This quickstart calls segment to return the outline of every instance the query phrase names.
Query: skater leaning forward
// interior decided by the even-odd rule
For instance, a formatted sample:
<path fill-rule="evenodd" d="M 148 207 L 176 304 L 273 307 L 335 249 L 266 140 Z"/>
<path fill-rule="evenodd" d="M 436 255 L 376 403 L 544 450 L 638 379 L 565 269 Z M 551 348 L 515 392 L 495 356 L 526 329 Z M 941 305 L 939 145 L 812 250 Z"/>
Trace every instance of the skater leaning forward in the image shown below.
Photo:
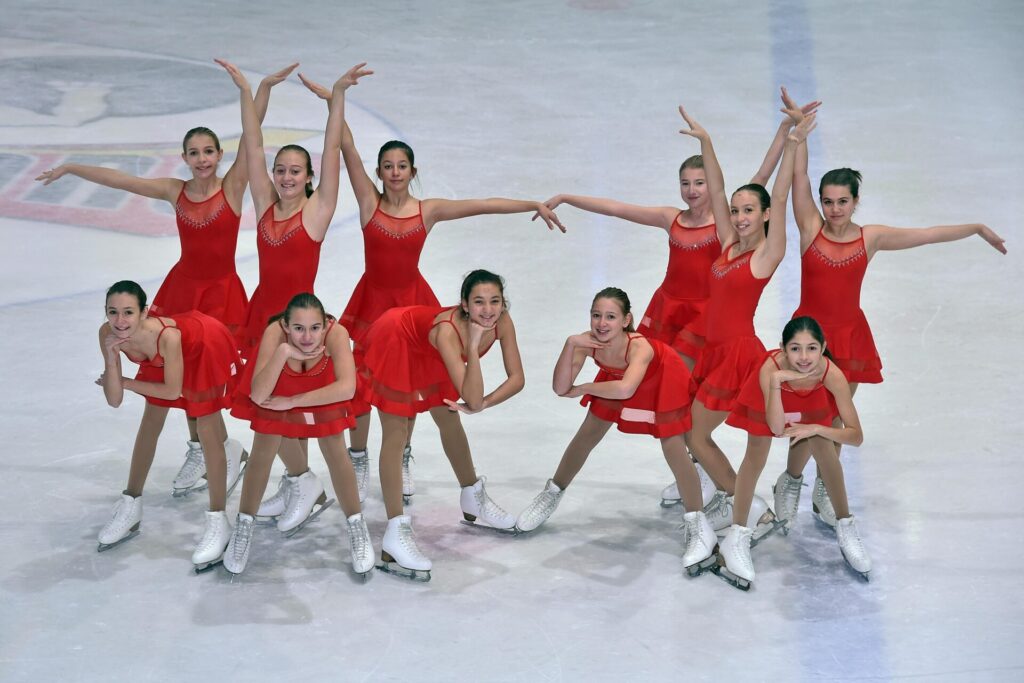
<path fill-rule="evenodd" d="M 751 530 L 745 524 L 756 484 L 766 462 L 773 436 L 790 438 L 791 443 L 804 441 L 815 458 L 838 517 L 837 532 L 842 553 L 853 569 L 866 579 L 871 567 L 870 560 L 863 546 L 853 517 L 849 512 L 843 475 L 835 443 L 859 446 L 863 436 L 849 384 L 840 368 L 830 358 L 821 328 L 813 318 L 802 316 L 792 320 L 783 328 L 781 348 L 769 352 L 758 370 L 749 377 L 725 423 L 748 432 L 747 450 L 737 475 L 733 512 L 734 522 L 721 545 L 724 578 L 741 589 L 749 589 L 755 575 L 750 555 Z M 796 511 L 802 482 L 783 472 L 775 486 L 775 506 L 780 518 L 790 523 Z M 841 420 L 839 428 L 832 426 L 837 417 Z"/>
<path fill-rule="evenodd" d="M 514 325 L 504 299 L 504 280 L 485 270 L 474 270 L 463 281 L 459 306 L 418 306 L 393 308 L 373 323 L 365 339 L 365 365 L 360 370 L 360 399 L 378 409 L 383 430 L 380 459 L 380 479 L 388 521 L 382 544 L 381 569 L 424 581 L 430 578 L 431 561 L 419 550 L 413 537 L 410 517 L 404 514 L 402 490 L 402 456 L 414 416 L 428 411 L 439 429 L 444 450 L 462 489 L 461 506 L 465 521 L 501 530 L 513 530 L 516 520 L 492 501 L 484 488 L 484 479 L 477 476 L 459 413 L 473 414 L 501 403 L 521 391 L 525 381 Z M 507 378 L 492 392 L 485 395 L 480 359 L 497 340 L 500 346 Z"/>
<path fill-rule="evenodd" d="M 557 395 L 569 398 L 582 397 L 581 404 L 590 406 L 586 417 L 564 453 L 556 471 L 543 490 L 519 517 L 516 524 L 520 531 L 533 531 L 546 521 L 554 511 L 567 487 L 613 424 L 622 432 L 649 435 L 660 439 L 665 459 L 674 473 L 687 511 L 684 515 L 687 538 L 683 556 L 683 564 L 693 576 L 714 562 L 715 533 L 701 509 L 702 491 L 696 467 L 688 456 L 683 436 L 690 428 L 690 398 L 686 390 L 691 376 L 683 360 L 664 342 L 635 333 L 629 298 L 622 290 L 610 287 L 598 292 L 592 303 L 588 331 L 568 337 L 555 367 L 552 385 Z M 593 382 L 575 385 L 575 381 L 588 355 L 601 369 Z"/>
<path fill-rule="evenodd" d="M 99 343 L 106 367 L 97 382 L 102 387 L 108 404 L 114 408 L 122 405 L 125 389 L 144 396 L 148 404 L 163 408 L 156 419 L 143 419 L 135 443 L 127 485 L 110 521 L 99 534 L 99 550 L 104 550 L 134 536 L 140 529 L 142 513 L 141 493 L 155 454 L 156 439 L 164 422 L 167 408 L 183 408 L 188 417 L 195 419 L 207 470 L 210 508 L 206 515 L 206 530 L 191 556 L 197 572 L 219 561 L 232 531 L 224 512 L 227 492 L 227 465 L 224 446 L 225 438 L 220 411 L 229 405 L 240 362 L 233 337 L 222 323 L 197 311 L 168 316 L 148 316 L 146 293 L 133 281 L 119 281 L 110 287 L 106 296 L 106 322 L 99 327 Z M 121 353 L 141 367 L 134 379 L 122 376 Z"/>
<path fill-rule="evenodd" d="M 347 330 L 326 313 L 320 300 L 311 293 L 301 293 L 292 298 L 284 312 L 272 319 L 263 334 L 255 360 L 247 364 L 234 399 L 233 415 L 249 421 L 255 434 L 236 524 L 224 559 L 225 568 L 233 574 L 242 573 L 248 560 L 255 519 L 274 458 L 284 437 L 295 439 L 317 438 L 331 475 L 332 482 L 346 517 L 354 571 L 365 576 L 373 567 L 374 555 L 366 524 L 362 517 L 354 470 L 346 453 L 343 431 L 354 426 L 350 401 L 356 390 L 356 374 Z M 303 509 L 327 505 L 324 489 L 309 471 L 291 478 L 289 496 L 311 499 L 312 504 L 294 506 Z M 287 532 L 303 524 L 304 519 L 282 526 L 279 518 L 278 527 Z"/>

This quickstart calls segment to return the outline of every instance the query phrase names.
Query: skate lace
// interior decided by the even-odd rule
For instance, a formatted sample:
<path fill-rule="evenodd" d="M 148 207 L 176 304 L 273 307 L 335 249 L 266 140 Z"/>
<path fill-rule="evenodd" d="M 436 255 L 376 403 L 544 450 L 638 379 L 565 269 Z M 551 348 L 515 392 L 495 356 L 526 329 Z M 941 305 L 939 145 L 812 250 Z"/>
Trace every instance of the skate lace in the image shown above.
<path fill-rule="evenodd" d="M 422 553 L 416 544 L 411 525 L 408 523 L 400 523 L 398 530 L 399 541 L 406 552 L 417 561 L 426 560 L 426 558 Z"/>
<path fill-rule="evenodd" d="M 190 441 L 186 455 L 186 460 L 179 473 L 178 479 L 195 479 L 202 475 L 205 470 L 205 465 L 204 452 L 201 445 L 193 445 Z"/>
<path fill-rule="evenodd" d="M 753 571 L 753 565 L 749 547 L 752 534 L 748 531 L 745 533 L 741 533 L 737 541 L 737 551 L 734 558 L 738 560 L 745 570 Z"/>
<path fill-rule="evenodd" d="M 219 534 L 219 525 L 217 521 L 212 518 L 207 524 L 202 538 L 199 544 L 200 551 L 205 551 L 214 545 Z"/>
<path fill-rule="evenodd" d="M 130 515 L 131 505 L 123 496 L 115 506 L 112 517 L 105 527 L 105 531 L 117 527 L 122 526 Z"/>
<path fill-rule="evenodd" d="M 732 515 L 732 503 L 727 496 L 716 493 L 714 500 L 710 503 L 708 509 L 704 512 L 709 519 L 731 519 Z"/>
<path fill-rule="evenodd" d="M 508 513 L 492 500 L 487 493 L 485 488 L 481 487 L 479 491 L 474 491 L 474 496 L 484 518 L 497 518 L 508 517 Z"/>
<path fill-rule="evenodd" d="M 535 518 L 540 517 L 545 519 L 550 516 L 557 504 L 560 496 L 556 493 L 545 490 L 536 496 L 530 507 L 528 514 L 529 518 Z"/>
<path fill-rule="evenodd" d="M 830 498 L 823 481 L 824 480 L 818 479 L 815 484 L 814 501 L 818 508 L 823 512 L 834 514 Z"/>
<path fill-rule="evenodd" d="M 367 556 L 369 543 L 368 534 L 364 533 L 364 523 L 361 521 L 347 521 L 348 531 L 353 555 L 359 557 Z"/>
<path fill-rule="evenodd" d="M 842 541 L 842 545 L 860 555 L 866 555 L 866 551 L 855 523 L 851 523 L 838 526 Z"/>
<path fill-rule="evenodd" d="M 233 557 L 236 563 L 240 563 L 247 554 L 249 545 L 253 534 L 253 521 L 239 518 L 237 522 L 237 526 L 235 531 L 233 547 Z"/>
<path fill-rule="evenodd" d="M 411 479 L 410 466 L 410 462 L 416 460 L 412 455 L 410 450 L 403 451 L 402 464 L 402 470 L 403 484 L 408 485 Z"/>

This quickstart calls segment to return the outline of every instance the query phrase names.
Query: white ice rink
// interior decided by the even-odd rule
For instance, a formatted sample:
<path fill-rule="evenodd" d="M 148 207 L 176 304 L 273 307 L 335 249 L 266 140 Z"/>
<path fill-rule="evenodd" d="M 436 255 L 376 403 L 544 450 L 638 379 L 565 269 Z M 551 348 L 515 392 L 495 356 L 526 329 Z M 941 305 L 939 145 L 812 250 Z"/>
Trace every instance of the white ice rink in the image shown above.
<path fill-rule="evenodd" d="M 645 0 L 378 2 L 97 2 L 0 0 L 0 440 L 5 473 L 0 494 L 0 681 L 313 681 L 1024 680 L 1021 409 L 1024 271 L 1019 233 L 1024 179 L 1024 5 L 1018 2 L 708 2 Z M 810 144 L 812 183 L 831 167 L 851 166 L 865 173 L 858 221 L 907 227 L 983 221 L 1008 239 L 1005 258 L 979 239 L 878 255 L 869 268 L 862 301 L 883 358 L 885 382 L 857 393 L 865 444 L 843 452 L 851 503 L 875 566 L 868 585 L 847 571 L 833 536 L 812 519 L 807 489 L 794 532 L 756 547 L 757 584 L 744 594 L 711 575 L 689 580 L 682 571 L 678 509 L 661 510 L 658 493 L 670 477 L 656 440 L 610 432 L 547 525 L 531 536 L 501 537 L 459 525 L 458 488 L 429 419 L 415 432 L 417 494 L 410 508 L 421 545 L 434 562 L 433 581 L 422 586 L 376 572 L 365 585 L 352 576 L 342 516 L 336 506 L 294 539 L 260 528 L 249 568 L 232 583 L 222 569 L 195 577 L 188 557 L 201 530 L 205 495 L 173 500 L 168 492 L 185 450 L 185 416 L 171 413 L 149 478 L 141 536 L 107 553 L 96 553 L 96 538 L 124 484 L 143 399 L 131 395 L 120 410 L 109 409 L 93 381 L 103 367 L 95 342 L 107 285 L 136 278 L 152 295 L 179 253 L 170 209 L 68 178 L 45 189 L 30 179 L 65 159 L 186 178 L 175 150 L 188 127 L 210 125 L 232 150 L 240 129 L 236 89 L 213 58 L 230 58 L 255 80 L 295 60 L 313 78 L 328 83 L 359 60 L 377 72 L 349 92 L 349 118 L 362 156 L 372 164 L 379 144 L 398 136 L 416 149 L 420 196 L 546 198 L 561 192 L 608 196 L 639 204 L 681 205 L 675 169 L 699 146 L 678 133 L 680 102 L 713 134 L 730 189 L 748 180 L 779 122 L 777 87 L 785 83 L 797 99 L 824 101 Z M 524 215 L 477 218 L 439 225 L 427 242 L 420 268 L 442 301 L 454 303 L 463 273 L 483 266 L 505 275 L 528 378 L 526 390 L 506 404 L 465 421 L 477 464 L 497 502 L 516 513 L 541 489 L 586 411 L 550 391 L 550 372 L 566 335 L 585 330 L 592 295 L 607 284 L 624 288 L 641 312 L 665 272 L 665 233 L 562 207 L 568 234 L 551 233 Z M 317 292 L 339 314 L 363 268 L 355 202 L 343 176 L 343 195 L 322 252 Z M 293 79 L 275 90 L 266 122 L 268 144 L 295 140 L 319 152 L 327 109 Z M 763 342 L 773 346 L 799 297 L 799 260 L 795 241 L 764 295 L 755 321 Z M 238 270 L 251 293 L 258 274 L 249 204 L 238 246 Z M 386 520 L 376 487 L 365 508 L 377 551 Z M 743 434 L 725 426 L 716 435 L 736 467 L 742 455 Z M 786 455 L 777 442 L 757 491 L 766 498 Z M 501 378 L 500 354 L 490 354 L 484 372 L 492 382 Z M 230 434 L 250 444 L 249 426 L 230 418 Z M 327 481 L 326 468 L 314 445 L 310 465 Z"/>

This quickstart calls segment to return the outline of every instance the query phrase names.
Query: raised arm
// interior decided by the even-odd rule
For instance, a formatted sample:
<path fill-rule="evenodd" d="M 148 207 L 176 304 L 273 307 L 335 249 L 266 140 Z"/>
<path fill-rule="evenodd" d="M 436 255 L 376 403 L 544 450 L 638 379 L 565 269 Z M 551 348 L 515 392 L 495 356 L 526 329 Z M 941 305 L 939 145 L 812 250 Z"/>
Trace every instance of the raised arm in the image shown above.
<path fill-rule="evenodd" d="M 723 173 L 714 150 L 710 136 L 695 120 L 688 116 L 683 107 L 679 105 L 679 112 L 689 128 L 680 130 L 680 133 L 696 138 L 700 141 L 704 167 L 713 214 L 719 239 L 724 249 L 733 240 L 733 231 L 730 215 L 729 204 L 725 188 Z"/>
<path fill-rule="evenodd" d="M 162 199 L 174 205 L 183 185 L 183 180 L 172 178 L 142 178 L 109 168 L 72 163 L 62 165 L 45 171 L 35 178 L 36 181 L 42 181 L 44 185 L 49 185 L 65 175 L 73 175 L 93 183 L 154 199 Z"/>
<path fill-rule="evenodd" d="M 674 207 L 655 207 L 634 205 L 611 199 L 578 195 L 559 194 L 544 202 L 545 206 L 552 210 L 564 203 L 589 212 L 618 218 L 638 224 L 669 230 L 679 213 L 679 209 Z"/>
<path fill-rule="evenodd" d="M 424 200 L 421 204 L 421 208 L 425 227 L 430 230 L 435 223 L 480 215 L 505 214 L 535 212 L 534 218 L 541 217 L 552 231 L 556 226 L 564 233 L 566 229 L 552 210 L 540 202 L 499 198 L 463 200 L 432 199 Z"/>
<path fill-rule="evenodd" d="M 1000 253 L 1006 254 L 1005 240 L 984 224 L 963 224 L 957 225 L 935 226 L 926 228 L 899 228 L 881 225 L 869 225 L 862 228 L 869 259 L 876 251 L 902 250 L 930 244 L 955 241 L 975 235 L 979 236 Z"/>
<path fill-rule="evenodd" d="M 249 176 L 244 134 L 239 141 L 238 152 L 234 161 L 229 169 L 225 174 L 223 180 L 223 188 L 230 204 L 240 207 Z M 260 82 L 254 99 L 254 103 L 258 122 L 262 124 L 265 118 L 269 104 L 270 92 L 273 87 L 285 80 L 299 64 L 294 63 L 274 73 L 269 75 Z"/>
<path fill-rule="evenodd" d="M 781 158 L 788 135 L 791 129 L 801 121 L 803 117 L 814 113 L 821 104 L 821 101 L 812 101 L 796 109 L 792 115 L 786 108 L 782 110 L 787 116 L 781 121 L 771 144 L 766 153 L 761 165 L 752 177 L 750 182 L 766 186 Z M 783 87 L 782 89 L 784 99 L 789 96 Z"/>
<path fill-rule="evenodd" d="M 792 186 L 793 212 L 801 238 L 801 255 L 824 224 L 824 219 L 815 203 L 808 171 L 808 149 L 806 141 L 799 145 L 794 160 L 794 168 Z M 794 126 L 798 124 L 806 117 L 803 109 L 798 107 L 784 87 L 780 89 L 783 106 L 781 111 L 787 115 Z"/>
<path fill-rule="evenodd" d="M 266 210 L 277 201 L 278 196 L 266 166 L 262 132 L 249 82 L 235 65 L 220 59 L 214 61 L 221 65 L 229 74 L 240 91 L 240 104 L 243 133 L 241 140 L 247 166 L 251 193 L 258 219 L 262 217 Z"/>

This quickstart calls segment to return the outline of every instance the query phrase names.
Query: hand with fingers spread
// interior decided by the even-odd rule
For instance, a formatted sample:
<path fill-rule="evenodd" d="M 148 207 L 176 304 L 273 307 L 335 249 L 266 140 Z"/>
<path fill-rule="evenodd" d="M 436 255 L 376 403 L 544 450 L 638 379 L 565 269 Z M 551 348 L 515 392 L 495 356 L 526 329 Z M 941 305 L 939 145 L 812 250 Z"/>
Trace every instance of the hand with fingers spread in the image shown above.
<path fill-rule="evenodd" d="M 346 90 L 352 86 L 357 85 L 360 78 L 373 74 L 374 71 L 364 68 L 368 64 L 364 62 L 356 65 L 351 68 L 336 81 L 333 87 L 333 91 Z"/>
<path fill-rule="evenodd" d="M 802 106 L 798 106 L 788 93 L 787 89 L 783 86 L 781 89 L 781 98 L 784 106 L 779 110 L 788 116 L 793 125 L 797 125 L 807 116 L 815 113 L 822 103 L 816 100 L 808 103 Z"/>
<path fill-rule="evenodd" d="M 710 139 L 710 135 L 700 124 L 687 114 L 683 106 L 681 104 L 678 108 L 680 114 L 689 128 L 678 131 L 682 134 L 690 136 L 700 141 L 704 141 Z"/>
<path fill-rule="evenodd" d="M 800 121 L 790 132 L 787 139 L 799 143 L 805 142 L 809 134 L 816 126 L 816 114 L 812 113 Z"/>

